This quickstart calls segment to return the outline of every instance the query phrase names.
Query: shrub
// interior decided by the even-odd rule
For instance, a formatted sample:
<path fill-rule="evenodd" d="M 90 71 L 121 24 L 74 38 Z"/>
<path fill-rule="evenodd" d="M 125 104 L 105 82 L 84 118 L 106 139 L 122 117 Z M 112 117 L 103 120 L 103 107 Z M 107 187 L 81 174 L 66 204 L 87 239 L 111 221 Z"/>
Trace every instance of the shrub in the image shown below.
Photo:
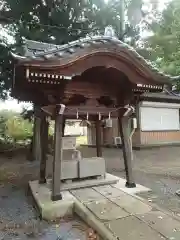
<path fill-rule="evenodd" d="M 25 141 L 31 139 L 32 135 L 32 127 L 33 129 L 32 123 L 27 120 L 25 120 L 20 116 L 15 116 L 11 118 L 10 117 L 7 121 L 7 124 L 6 135 L 13 139 L 13 140 L 15 143 L 19 141 Z"/>

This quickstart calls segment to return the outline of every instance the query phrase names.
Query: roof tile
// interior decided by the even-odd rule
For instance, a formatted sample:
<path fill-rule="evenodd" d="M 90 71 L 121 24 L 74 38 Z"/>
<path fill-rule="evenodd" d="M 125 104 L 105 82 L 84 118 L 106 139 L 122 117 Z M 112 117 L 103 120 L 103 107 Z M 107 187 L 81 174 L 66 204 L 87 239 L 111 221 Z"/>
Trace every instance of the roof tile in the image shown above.
<path fill-rule="evenodd" d="M 141 63 L 142 64 L 147 67 L 155 74 L 166 79 L 173 80 L 179 80 L 180 76 L 174 77 L 172 77 L 159 71 L 158 69 L 154 67 L 152 63 L 144 58 L 139 54 L 136 51 L 136 50 L 127 44 L 121 41 L 116 38 L 114 38 L 106 36 L 95 36 L 93 37 L 88 37 L 77 40 L 64 45 L 58 45 L 39 42 L 34 41 L 30 40 L 25 40 L 25 57 L 27 57 L 26 61 L 32 60 L 36 60 L 34 59 L 45 61 L 45 59 L 51 59 L 61 58 L 74 53 L 80 49 L 92 46 L 95 44 L 103 45 L 108 44 L 113 44 L 117 47 L 127 49 L 128 52 L 133 54 L 134 57 L 138 59 Z M 19 56 L 19 59 L 24 61 L 26 59 Z"/>

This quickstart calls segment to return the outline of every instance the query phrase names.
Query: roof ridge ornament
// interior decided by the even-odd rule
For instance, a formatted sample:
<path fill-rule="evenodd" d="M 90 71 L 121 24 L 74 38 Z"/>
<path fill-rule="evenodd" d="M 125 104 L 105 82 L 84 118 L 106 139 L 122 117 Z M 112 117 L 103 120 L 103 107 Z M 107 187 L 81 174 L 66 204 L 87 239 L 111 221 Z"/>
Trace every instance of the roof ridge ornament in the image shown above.
<path fill-rule="evenodd" d="M 114 28 L 110 25 L 109 24 L 106 28 L 105 26 L 104 36 L 106 37 L 117 38 Z"/>

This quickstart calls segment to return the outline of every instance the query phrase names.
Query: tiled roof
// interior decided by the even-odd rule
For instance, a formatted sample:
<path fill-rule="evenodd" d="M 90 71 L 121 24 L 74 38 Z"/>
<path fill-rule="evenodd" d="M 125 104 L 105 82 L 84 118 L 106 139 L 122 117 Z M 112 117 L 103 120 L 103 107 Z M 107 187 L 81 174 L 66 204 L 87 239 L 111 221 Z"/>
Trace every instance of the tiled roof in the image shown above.
<path fill-rule="evenodd" d="M 88 37 L 77 40 L 64 45 L 56 45 L 28 40 L 25 40 L 25 56 L 20 56 L 12 53 L 13 56 L 20 61 L 24 62 L 33 61 L 41 61 L 43 62 L 49 60 L 56 60 L 61 59 L 72 56 L 80 50 L 88 48 L 105 48 L 108 50 L 109 46 L 113 47 L 114 51 L 122 52 L 126 52 L 126 54 L 137 60 L 139 64 L 144 66 L 152 72 L 155 77 L 166 80 L 166 81 L 171 80 L 176 80 L 180 79 L 180 76 L 172 77 L 161 72 L 156 68 L 148 61 L 136 52 L 136 50 L 127 44 L 121 41 L 116 38 L 104 36 L 96 36 L 92 37 Z"/>
<path fill-rule="evenodd" d="M 28 57 L 32 57 L 36 55 L 37 54 L 45 53 L 46 52 L 56 48 L 59 47 L 58 45 L 45 43 L 25 39 L 24 42 L 24 56 Z"/>

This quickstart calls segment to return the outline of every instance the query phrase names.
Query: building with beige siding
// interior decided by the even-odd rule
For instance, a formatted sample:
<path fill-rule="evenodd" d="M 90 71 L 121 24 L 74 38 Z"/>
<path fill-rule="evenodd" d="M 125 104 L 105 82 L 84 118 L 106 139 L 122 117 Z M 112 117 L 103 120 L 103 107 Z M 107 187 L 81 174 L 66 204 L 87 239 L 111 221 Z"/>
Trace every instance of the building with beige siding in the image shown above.
<path fill-rule="evenodd" d="M 141 97 L 140 102 L 135 106 L 136 110 L 137 127 L 133 135 L 132 139 L 132 143 L 134 148 L 138 148 L 158 146 L 173 145 L 180 145 L 180 120 L 179 116 L 180 102 L 180 97 L 168 94 L 162 93 L 144 93 Z M 117 143 L 121 143 L 120 133 L 119 135 L 118 120 L 116 119 L 112 119 L 112 127 L 107 127 L 105 122 L 102 125 L 102 145 L 107 146 L 116 146 Z M 88 145 L 95 145 L 95 126 L 93 125 L 89 126 L 87 131 Z"/>

